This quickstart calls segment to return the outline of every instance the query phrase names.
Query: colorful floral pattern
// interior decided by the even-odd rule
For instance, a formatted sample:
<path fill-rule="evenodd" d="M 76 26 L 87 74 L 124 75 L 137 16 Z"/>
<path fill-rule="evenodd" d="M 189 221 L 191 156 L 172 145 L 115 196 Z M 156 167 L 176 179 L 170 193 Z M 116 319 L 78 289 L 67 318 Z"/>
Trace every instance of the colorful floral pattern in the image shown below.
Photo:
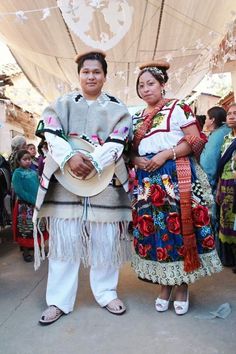
<path fill-rule="evenodd" d="M 187 119 L 191 116 L 193 116 L 193 114 L 192 110 L 189 105 L 186 104 L 185 101 L 181 100 L 183 101 L 179 101 L 178 104 L 183 110 L 185 115 Z"/>
<path fill-rule="evenodd" d="M 175 161 L 169 160 L 165 165 L 153 173 L 149 173 L 142 170 L 137 170 L 136 179 L 134 186 L 132 203 L 133 207 L 134 246 L 136 254 L 142 259 L 160 262 L 170 262 L 183 261 L 184 257 L 184 249 L 180 215 L 179 196 Z M 192 200 L 192 214 L 194 222 L 198 250 L 199 254 L 204 254 L 214 250 L 215 244 L 210 224 L 210 220 L 205 201 L 201 194 L 195 195 L 193 191 Z M 192 182 L 194 184 L 199 183 L 193 173 Z M 166 182 L 166 175 L 168 175 L 168 185 Z M 173 193 L 168 193 L 169 188 Z"/>

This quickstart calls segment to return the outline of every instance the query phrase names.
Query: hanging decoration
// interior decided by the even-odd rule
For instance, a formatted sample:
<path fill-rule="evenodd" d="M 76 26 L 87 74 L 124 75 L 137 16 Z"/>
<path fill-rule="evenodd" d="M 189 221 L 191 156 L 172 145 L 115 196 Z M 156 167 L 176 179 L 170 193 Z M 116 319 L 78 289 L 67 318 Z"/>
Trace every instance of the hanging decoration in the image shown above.
<path fill-rule="evenodd" d="M 103 1 L 97 0 L 74 0 L 72 5 L 70 0 L 58 0 L 57 3 L 62 13 L 63 18 L 70 29 L 88 46 L 93 48 L 105 50 L 105 51 L 110 49 L 117 45 L 130 29 L 132 22 L 132 18 L 134 10 L 132 6 L 130 6 L 126 0 L 107 0 Z M 91 29 L 96 15 L 101 19 L 104 24 L 103 29 L 98 35 L 98 38 L 93 38 L 91 34 L 92 33 Z"/>
<path fill-rule="evenodd" d="M 227 26 L 228 32 L 220 43 L 217 50 L 212 56 L 211 60 L 210 61 L 210 68 L 213 72 L 216 68 L 219 71 L 223 71 L 224 69 L 225 64 L 231 61 L 235 61 L 236 59 L 236 19 L 234 19 L 234 20 L 227 24 Z"/>
<path fill-rule="evenodd" d="M 18 11 L 14 14 L 16 15 L 16 21 L 17 21 L 21 23 L 22 23 L 27 20 L 28 20 L 28 17 L 26 16 L 24 11 Z"/>
<path fill-rule="evenodd" d="M 49 8 L 44 8 L 42 11 L 42 15 L 43 15 L 41 19 L 39 20 L 43 21 L 51 15 L 50 10 Z"/>

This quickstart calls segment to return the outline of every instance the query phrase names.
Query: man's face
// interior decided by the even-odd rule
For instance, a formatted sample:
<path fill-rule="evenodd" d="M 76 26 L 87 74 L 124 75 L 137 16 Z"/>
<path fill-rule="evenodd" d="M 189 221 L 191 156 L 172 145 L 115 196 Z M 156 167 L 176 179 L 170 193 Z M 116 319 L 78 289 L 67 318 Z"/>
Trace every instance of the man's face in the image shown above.
<path fill-rule="evenodd" d="M 79 74 L 79 80 L 84 97 L 89 100 L 93 100 L 97 98 L 101 93 L 102 88 L 106 80 L 101 63 L 97 60 L 85 60 Z"/>

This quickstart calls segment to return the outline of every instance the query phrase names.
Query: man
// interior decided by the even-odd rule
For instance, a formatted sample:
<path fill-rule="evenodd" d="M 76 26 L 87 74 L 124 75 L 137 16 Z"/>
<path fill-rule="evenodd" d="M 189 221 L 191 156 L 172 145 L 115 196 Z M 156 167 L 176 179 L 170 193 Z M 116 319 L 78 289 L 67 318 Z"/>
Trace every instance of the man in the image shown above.
<path fill-rule="evenodd" d="M 49 217 L 50 232 L 49 251 L 49 268 L 46 298 L 49 307 L 42 315 L 39 322 L 44 326 L 53 323 L 63 315 L 72 311 L 74 306 L 78 284 L 78 273 L 81 259 L 85 266 L 91 266 L 90 273 L 90 285 L 95 298 L 99 305 L 106 308 L 110 312 L 117 315 L 123 314 L 126 309 L 124 304 L 118 297 L 116 292 L 120 265 L 130 257 L 130 244 L 127 234 L 128 225 L 131 218 L 129 200 L 123 187 L 127 185 L 127 174 L 121 178 L 114 176 L 107 187 L 98 194 L 89 198 L 74 194 L 67 190 L 52 177 L 49 184 L 47 172 L 51 165 L 46 163 L 36 204 L 38 210 L 43 200 L 43 192 L 47 190 L 46 197 L 38 215 Z M 104 52 L 92 51 L 76 57 L 81 92 L 72 92 L 61 97 L 52 105 L 45 109 L 37 131 L 38 135 L 43 133 L 48 144 L 49 154 L 63 172 L 66 165 L 72 174 L 83 180 L 96 172 L 102 178 L 102 174 L 105 169 L 122 159 L 122 155 L 128 136 L 131 125 L 131 118 L 125 105 L 114 97 L 102 92 L 107 73 L 107 65 Z M 95 144 L 94 151 L 87 155 L 74 150 L 69 142 L 69 136 L 79 136 Z M 39 264 L 38 250 L 36 252 L 36 269 Z"/>

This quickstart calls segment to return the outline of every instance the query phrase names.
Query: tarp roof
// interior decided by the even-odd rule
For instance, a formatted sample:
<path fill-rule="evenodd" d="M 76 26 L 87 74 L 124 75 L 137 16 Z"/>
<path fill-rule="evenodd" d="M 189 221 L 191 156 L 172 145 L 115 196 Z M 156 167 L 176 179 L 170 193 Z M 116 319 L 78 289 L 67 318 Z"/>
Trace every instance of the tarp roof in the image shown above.
<path fill-rule="evenodd" d="M 64 92 L 78 86 L 76 65 L 74 59 L 76 53 L 85 51 L 90 48 L 99 48 L 106 51 L 109 68 L 108 73 L 108 78 L 105 89 L 116 95 L 129 105 L 136 105 L 142 103 L 135 93 L 135 84 L 137 73 L 137 67 L 141 63 L 155 59 L 166 59 L 170 62 L 169 79 L 167 90 L 168 96 L 182 97 L 189 94 L 192 90 L 209 70 L 209 60 L 227 31 L 227 27 L 235 15 L 235 0 L 60 0 L 1 0 L 0 5 L 0 37 L 9 47 L 17 62 L 31 82 L 43 95 L 47 100 L 51 101 Z"/>

